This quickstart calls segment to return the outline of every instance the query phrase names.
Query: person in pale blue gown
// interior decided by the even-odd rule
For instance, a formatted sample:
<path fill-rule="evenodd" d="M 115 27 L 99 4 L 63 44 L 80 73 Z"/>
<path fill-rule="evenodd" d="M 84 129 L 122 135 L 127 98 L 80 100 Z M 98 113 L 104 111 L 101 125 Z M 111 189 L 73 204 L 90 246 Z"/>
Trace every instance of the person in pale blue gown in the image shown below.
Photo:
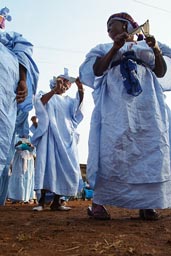
<path fill-rule="evenodd" d="M 50 192 L 54 194 L 54 198 L 50 208 L 52 210 L 68 211 L 72 208 L 62 205 L 60 200 L 61 196 L 76 196 L 79 190 L 81 190 L 83 184 L 82 180 L 77 146 L 79 135 L 77 131 L 77 127 L 84 117 L 81 111 L 81 107 L 83 98 L 83 87 L 78 78 L 73 80 L 68 74 L 68 71 L 62 75 L 53 78 L 50 83 L 51 91 L 47 93 L 39 92 L 35 98 L 35 104 L 36 116 L 38 119 L 38 124 L 31 138 L 31 142 L 36 148 L 35 175 L 35 191 L 41 191 L 41 195 L 38 206 L 34 207 L 33 210 L 38 211 L 42 211 L 44 208 L 46 193 Z M 72 82 L 75 82 L 78 88 L 78 92 L 76 92 L 76 97 L 72 97 L 64 93 L 71 87 Z"/>
<path fill-rule="evenodd" d="M 30 142 L 30 137 L 26 136 L 22 138 L 18 136 L 16 137 L 15 152 L 11 165 L 12 167 L 12 173 L 9 180 L 8 191 L 8 199 L 10 199 L 13 203 L 17 202 L 24 203 L 28 203 L 33 201 L 34 199 L 34 157 L 35 153 L 34 151 L 34 147 Z"/>
<path fill-rule="evenodd" d="M 4 28 L 5 24 L 5 20 L 11 20 L 11 16 L 9 14 L 9 9 L 6 7 L 0 10 L 0 70 L 1 74 L 0 77 L 0 110 L 1 108 L 0 117 L 0 187 L 0 205 L 4 205 L 7 193 L 7 189 L 8 185 L 9 177 L 8 173 L 10 164 L 14 153 L 14 148 L 15 128 L 17 121 L 17 112 L 21 111 L 27 114 L 31 110 L 33 106 L 32 101 L 32 95 L 36 93 L 39 72 L 37 67 L 32 57 L 33 45 L 20 34 L 16 32 L 7 32 Z"/>
<path fill-rule="evenodd" d="M 139 209 L 139 215 L 141 219 L 148 220 L 155 220 L 159 218 L 159 215 L 155 209 L 162 209 L 171 207 L 171 180 L 170 157 L 169 128 L 168 114 L 164 97 L 164 85 L 161 79 L 166 74 L 167 66 L 164 56 L 171 60 L 171 49 L 166 45 L 156 41 L 154 37 L 149 35 L 143 38 L 142 34 L 138 35 L 138 40 L 130 33 L 139 26 L 128 13 L 118 13 L 110 16 L 107 23 L 108 33 L 113 42 L 112 43 L 100 44 L 90 50 L 80 67 L 79 74 L 81 82 L 93 89 L 94 109 L 92 114 L 89 138 L 89 151 L 87 165 L 87 178 L 90 185 L 94 192 L 92 207 L 88 207 L 88 214 L 91 218 L 100 219 L 110 219 L 111 217 L 104 205 L 110 205 L 132 209 Z M 169 87 L 168 85 L 167 90 L 171 90 L 171 82 Z"/>
<path fill-rule="evenodd" d="M 30 130 L 33 135 L 38 126 L 38 120 L 37 115 L 36 117 L 35 115 L 31 117 L 31 121 L 32 123 L 30 127 Z M 54 194 L 50 192 L 46 192 L 45 199 L 45 203 L 43 204 L 48 205 L 50 205 L 52 202 L 54 198 Z M 35 196 L 37 203 L 40 200 L 41 196 L 41 190 L 36 190 L 35 192 Z M 36 158 L 36 147 L 35 149 L 35 160 Z"/>

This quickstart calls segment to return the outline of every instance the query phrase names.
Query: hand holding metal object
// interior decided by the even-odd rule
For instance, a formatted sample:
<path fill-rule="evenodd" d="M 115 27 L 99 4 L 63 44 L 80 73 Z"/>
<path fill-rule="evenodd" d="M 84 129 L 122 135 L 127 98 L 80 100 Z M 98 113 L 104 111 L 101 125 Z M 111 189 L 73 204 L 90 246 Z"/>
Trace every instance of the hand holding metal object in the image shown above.
<path fill-rule="evenodd" d="M 146 22 L 133 30 L 131 30 L 133 31 L 128 34 L 130 35 L 134 35 L 138 33 L 143 33 L 144 36 L 147 37 L 150 35 L 149 29 L 150 31 L 149 24 L 149 20 L 146 21 Z"/>

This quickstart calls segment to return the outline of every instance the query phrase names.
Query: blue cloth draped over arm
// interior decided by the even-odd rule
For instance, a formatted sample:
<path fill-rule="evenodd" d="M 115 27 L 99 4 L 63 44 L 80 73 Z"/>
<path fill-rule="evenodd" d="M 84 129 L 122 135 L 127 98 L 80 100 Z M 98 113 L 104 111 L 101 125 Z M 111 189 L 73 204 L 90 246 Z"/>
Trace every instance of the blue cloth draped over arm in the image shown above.
<path fill-rule="evenodd" d="M 16 134 L 19 135 L 20 138 L 28 138 L 29 136 L 29 130 L 28 115 L 29 115 L 28 112 L 24 112 L 20 110 L 17 111 L 17 116 L 15 130 Z"/>
<path fill-rule="evenodd" d="M 18 108 L 22 110 L 24 112 L 30 111 L 31 110 L 33 106 L 32 101 L 32 95 L 36 93 L 38 78 L 38 76 L 39 72 L 37 67 L 31 56 L 32 56 L 33 49 L 33 45 L 24 38 L 23 38 L 21 34 L 14 32 L 1 32 L 0 35 L 0 42 L 10 50 L 16 56 L 17 56 L 19 63 L 25 67 L 27 71 L 27 77 L 28 95 L 27 97 L 23 103 L 18 104 Z"/>

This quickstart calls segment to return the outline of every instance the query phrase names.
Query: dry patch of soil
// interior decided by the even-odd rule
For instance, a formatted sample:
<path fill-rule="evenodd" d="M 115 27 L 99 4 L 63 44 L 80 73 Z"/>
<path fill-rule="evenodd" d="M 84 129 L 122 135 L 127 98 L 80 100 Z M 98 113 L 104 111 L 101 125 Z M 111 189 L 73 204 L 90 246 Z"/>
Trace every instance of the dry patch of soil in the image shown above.
<path fill-rule="evenodd" d="M 47 208 L 41 212 L 36 212 L 32 211 L 33 205 L 15 205 L 8 203 L 4 206 L 0 206 L 0 256 L 14 256 L 18 255 L 27 256 L 99 256 L 101 255 L 106 256 L 171 256 L 171 210 L 164 210 L 160 211 L 162 218 L 157 221 L 143 221 L 138 218 L 138 210 L 130 210 L 111 207 L 107 207 L 110 212 L 112 219 L 108 221 L 100 221 L 87 218 L 86 210 L 91 201 L 75 200 L 68 202 L 68 206 L 72 206 L 72 210 L 68 212 L 55 212 L 51 211 Z"/>

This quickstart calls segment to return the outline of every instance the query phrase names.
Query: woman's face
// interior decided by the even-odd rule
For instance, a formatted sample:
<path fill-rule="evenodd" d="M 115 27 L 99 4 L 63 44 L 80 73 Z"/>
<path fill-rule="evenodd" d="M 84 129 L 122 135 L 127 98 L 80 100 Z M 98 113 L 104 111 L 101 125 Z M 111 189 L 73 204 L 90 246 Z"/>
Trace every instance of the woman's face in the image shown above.
<path fill-rule="evenodd" d="M 116 36 L 117 35 L 127 31 L 126 27 L 126 23 L 118 20 L 113 20 L 111 19 L 108 24 L 107 27 L 108 34 L 110 38 L 114 41 L 114 40 Z"/>

